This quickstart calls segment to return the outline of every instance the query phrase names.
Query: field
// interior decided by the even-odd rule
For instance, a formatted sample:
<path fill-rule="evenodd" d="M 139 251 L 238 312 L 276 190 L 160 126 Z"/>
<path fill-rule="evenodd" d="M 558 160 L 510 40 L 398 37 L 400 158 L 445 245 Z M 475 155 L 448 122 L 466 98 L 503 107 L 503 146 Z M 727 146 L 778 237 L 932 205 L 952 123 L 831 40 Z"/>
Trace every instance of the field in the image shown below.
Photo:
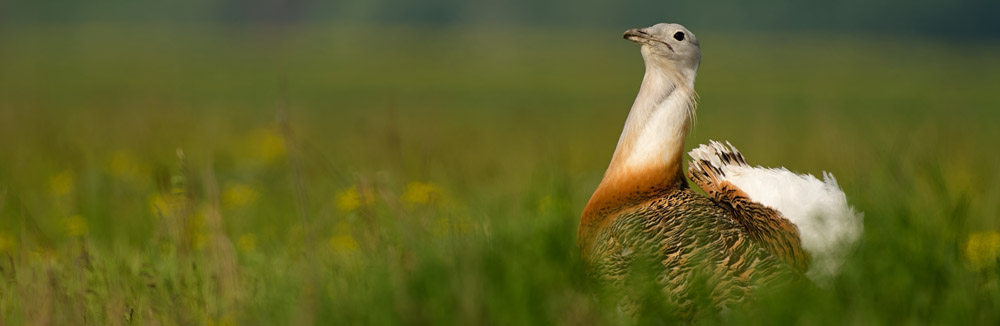
<path fill-rule="evenodd" d="M 643 71 L 638 49 L 615 30 L 529 29 L 429 29 L 394 27 L 311 26 L 291 28 L 245 28 L 88 25 L 4 27 L 0 39 L 0 325 L 474 324 L 600 324 L 628 322 L 594 298 L 574 242 L 579 214 L 607 165 Z M 698 32 L 704 54 L 697 85 L 701 100 L 688 148 L 711 139 L 732 141 L 752 163 L 808 173 L 834 172 L 855 208 L 864 213 L 865 236 L 840 275 L 827 284 L 768 292 L 751 308 L 704 322 L 742 324 L 1000 324 L 1000 96 L 1000 43 L 842 35 L 729 35 Z"/>

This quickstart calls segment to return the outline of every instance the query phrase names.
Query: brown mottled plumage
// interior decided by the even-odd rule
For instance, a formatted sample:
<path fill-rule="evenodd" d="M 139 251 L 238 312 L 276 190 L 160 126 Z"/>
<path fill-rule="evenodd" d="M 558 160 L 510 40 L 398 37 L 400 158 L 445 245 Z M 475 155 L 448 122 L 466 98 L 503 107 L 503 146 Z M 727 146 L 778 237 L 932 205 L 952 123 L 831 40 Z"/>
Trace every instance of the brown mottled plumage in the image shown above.
<path fill-rule="evenodd" d="M 635 273 L 654 272 L 656 283 L 647 285 L 661 288 L 668 302 L 683 318 L 696 314 L 698 296 L 707 296 L 717 308 L 739 302 L 755 288 L 778 279 L 785 279 L 796 276 L 787 265 L 751 239 L 747 231 L 724 209 L 708 198 L 686 189 L 677 189 L 648 199 L 614 215 L 613 220 L 595 239 L 593 248 L 586 257 L 592 275 L 603 283 L 622 289 L 631 288 L 626 284 Z M 626 296 L 624 309 L 631 310 L 634 303 Z M 692 286 L 697 277 L 707 278 L 701 286 Z M 651 267 L 647 261 L 656 262 Z M 645 268 L 654 270 L 640 271 Z"/>

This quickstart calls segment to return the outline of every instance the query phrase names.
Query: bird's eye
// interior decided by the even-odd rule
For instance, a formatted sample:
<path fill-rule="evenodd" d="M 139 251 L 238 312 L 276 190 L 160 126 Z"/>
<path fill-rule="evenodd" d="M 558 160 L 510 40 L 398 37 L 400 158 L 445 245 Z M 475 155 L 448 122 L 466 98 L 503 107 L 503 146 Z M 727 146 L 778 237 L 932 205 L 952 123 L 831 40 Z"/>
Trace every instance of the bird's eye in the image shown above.
<path fill-rule="evenodd" d="M 685 37 L 685 35 L 684 33 L 679 31 L 674 34 L 673 37 L 675 39 L 678 41 L 683 41 Z"/>

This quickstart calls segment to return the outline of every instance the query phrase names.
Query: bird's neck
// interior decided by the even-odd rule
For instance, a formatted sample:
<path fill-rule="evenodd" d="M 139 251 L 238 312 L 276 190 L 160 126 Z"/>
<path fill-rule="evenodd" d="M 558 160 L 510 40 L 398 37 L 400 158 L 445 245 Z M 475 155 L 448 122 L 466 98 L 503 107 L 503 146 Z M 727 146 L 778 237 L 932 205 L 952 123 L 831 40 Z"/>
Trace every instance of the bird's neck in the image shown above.
<path fill-rule="evenodd" d="M 647 68 L 638 94 L 630 111 L 605 177 L 606 182 L 608 177 L 640 171 L 666 169 L 672 172 L 681 170 L 680 161 L 686 135 L 689 130 L 694 112 L 694 102 L 693 79 L 673 71 L 654 66 Z"/>
<path fill-rule="evenodd" d="M 585 207 L 577 235 L 585 252 L 594 233 L 610 221 L 610 217 L 622 209 L 656 196 L 686 187 L 681 163 L 686 134 L 690 128 L 695 106 L 695 94 L 693 90 L 694 74 L 681 74 L 677 70 L 648 65 L 638 94 L 630 111 L 610 164 L 600 184 Z"/>

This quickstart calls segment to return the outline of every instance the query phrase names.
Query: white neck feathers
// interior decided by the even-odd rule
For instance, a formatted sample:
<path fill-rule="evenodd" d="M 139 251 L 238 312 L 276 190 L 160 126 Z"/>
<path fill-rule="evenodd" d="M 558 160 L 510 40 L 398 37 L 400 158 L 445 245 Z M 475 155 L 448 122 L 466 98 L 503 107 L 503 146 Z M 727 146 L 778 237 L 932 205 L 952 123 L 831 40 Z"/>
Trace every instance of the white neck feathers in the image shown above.
<path fill-rule="evenodd" d="M 661 167 L 669 167 L 679 169 L 685 138 L 694 116 L 695 96 L 693 89 L 694 78 L 692 73 L 689 77 L 674 70 L 654 65 L 647 65 L 641 87 L 630 111 L 610 165 L 607 174 L 623 171 Z"/>

